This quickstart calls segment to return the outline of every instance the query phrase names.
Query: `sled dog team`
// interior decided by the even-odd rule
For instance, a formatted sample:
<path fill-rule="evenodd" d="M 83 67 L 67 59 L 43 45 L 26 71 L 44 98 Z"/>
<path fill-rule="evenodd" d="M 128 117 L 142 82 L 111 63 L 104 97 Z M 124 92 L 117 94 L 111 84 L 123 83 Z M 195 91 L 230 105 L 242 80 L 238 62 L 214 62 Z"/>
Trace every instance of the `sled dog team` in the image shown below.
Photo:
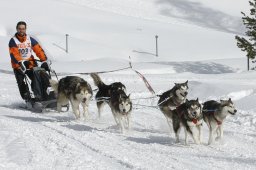
<path fill-rule="evenodd" d="M 188 145 L 188 135 L 191 136 L 196 144 L 200 144 L 202 136 L 201 128 L 204 120 L 209 129 L 209 137 L 208 144 L 212 144 L 216 140 L 222 139 L 223 135 L 223 125 L 224 121 L 229 114 L 235 115 L 237 111 L 231 99 L 217 101 L 211 100 L 200 104 L 198 98 L 194 100 L 187 100 L 188 88 L 188 80 L 184 83 L 175 83 L 174 87 L 160 95 L 158 103 L 159 108 L 164 115 L 170 128 L 175 132 L 176 142 L 179 143 L 179 134 L 182 126 L 184 128 L 185 136 L 185 144 Z M 125 129 L 130 129 L 130 119 L 132 108 L 132 103 L 129 95 L 126 94 L 126 86 L 120 82 L 116 82 L 106 85 L 97 74 L 93 73 L 91 75 L 95 85 L 99 88 L 95 96 L 99 118 L 100 118 L 104 105 L 108 104 L 112 112 L 115 122 L 120 127 L 122 134 Z M 51 85 L 53 88 L 57 97 L 57 111 L 60 112 L 62 107 L 70 102 L 75 116 L 77 119 L 81 118 L 81 114 L 79 108 L 80 103 L 83 109 L 83 117 L 88 119 L 88 106 L 93 94 L 90 84 L 80 77 L 74 76 L 68 76 L 63 78 L 58 82 L 54 80 L 50 80 Z"/>

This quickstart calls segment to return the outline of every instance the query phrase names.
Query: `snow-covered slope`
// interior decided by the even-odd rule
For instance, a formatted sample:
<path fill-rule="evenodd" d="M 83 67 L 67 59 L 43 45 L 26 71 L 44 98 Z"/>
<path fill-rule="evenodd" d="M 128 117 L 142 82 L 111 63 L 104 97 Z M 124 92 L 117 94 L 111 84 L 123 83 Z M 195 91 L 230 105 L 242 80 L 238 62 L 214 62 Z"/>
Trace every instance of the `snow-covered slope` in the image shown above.
<path fill-rule="evenodd" d="M 22 1 L 16 0 L 1 0 L 0 11 L 1 20 L 0 25 L 0 128 L 0 169 L 210 169 L 255 169 L 256 147 L 256 118 L 255 114 L 256 110 L 255 72 L 246 72 L 246 63 L 245 54 L 238 49 L 234 38 L 235 34 L 243 34 L 244 30 L 240 18 L 240 11 L 248 11 L 249 7 L 248 2 L 241 0 L 232 1 L 228 0 L 81 0 L 26 0 Z M 71 110 L 65 113 L 52 112 L 44 114 L 36 114 L 20 108 L 25 104 L 20 97 L 10 65 L 8 50 L 8 42 L 15 32 L 15 24 L 22 19 L 28 23 L 28 32 L 39 40 L 52 62 L 52 67 L 59 73 L 65 74 L 115 70 L 129 66 L 130 56 L 134 68 L 143 73 L 158 95 L 171 88 L 175 83 L 189 80 L 189 99 L 199 98 L 200 102 L 213 99 L 217 100 L 231 97 L 239 111 L 237 115 L 228 117 L 224 126 L 224 139 L 211 146 L 207 146 L 208 130 L 204 123 L 203 128 L 203 145 L 195 145 L 190 138 L 190 146 L 184 146 L 183 132 L 181 136 L 182 144 L 175 144 L 174 134 L 170 130 L 162 113 L 157 109 L 139 105 L 156 106 L 158 98 L 150 99 L 143 99 L 151 96 L 141 79 L 133 71 L 129 69 L 112 73 L 100 74 L 103 80 L 107 84 L 117 81 L 123 82 L 131 96 L 134 106 L 132 114 L 132 130 L 124 134 L 120 134 L 109 108 L 105 106 L 101 120 L 97 119 L 97 111 L 95 101 L 91 102 L 89 109 L 91 117 L 88 121 L 81 121 L 75 120 Z M 159 35 L 159 57 L 155 57 L 155 35 Z M 65 54 L 65 34 L 69 34 L 69 53 Z M 86 80 L 95 88 L 91 78 L 86 75 L 79 75 Z"/>
<path fill-rule="evenodd" d="M 50 57 L 54 60 L 62 61 L 65 60 L 90 60 L 98 58 L 112 58 L 127 59 L 130 55 L 134 61 L 182 61 L 232 58 L 240 58 L 245 55 L 236 47 L 233 31 L 241 34 L 244 32 L 240 17 L 228 13 L 223 16 L 217 16 L 222 14 L 223 10 L 219 12 L 220 1 L 216 1 L 216 5 L 206 6 L 202 1 L 194 2 L 186 0 L 178 1 L 161 1 L 157 0 L 143 1 L 134 0 L 110 1 L 94 0 L 96 1 L 84 0 L 79 1 L 71 0 L 48 0 L 44 1 L 34 0 L 26 0 L 26 5 L 22 8 L 28 8 L 29 12 L 17 14 L 11 11 L 17 11 L 21 8 L 20 1 L 14 0 L 11 2 L 7 0 L 3 0 L 1 6 L 1 16 L 7 15 L 7 17 L 2 17 L 0 26 L 1 48 L 0 55 L 4 56 L 2 62 L 9 62 L 7 46 L 10 38 L 15 32 L 15 24 L 20 20 L 25 20 L 28 24 L 28 32 L 39 39 Z M 60 48 L 65 48 L 65 34 L 69 34 L 70 39 L 69 44 L 69 54 L 67 54 Z M 238 4 L 230 7 L 237 6 L 232 10 L 238 13 L 243 9 L 241 4 L 248 4 L 240 0 Z M 158 35 L 159 57 L 155 57 L 155 35 Z M 166 16 L 161 10 L 174 13 L 173 15 Z M 39 8 L 46 8 L 47 5 L 47 12 L 41 12 Z M 177 17 L 180 15 L 189 15 L 182 17 Z M 177 11 L 182 14 L 176 14 Z M 241 9 L 237 8 L 241 5 Z"/>

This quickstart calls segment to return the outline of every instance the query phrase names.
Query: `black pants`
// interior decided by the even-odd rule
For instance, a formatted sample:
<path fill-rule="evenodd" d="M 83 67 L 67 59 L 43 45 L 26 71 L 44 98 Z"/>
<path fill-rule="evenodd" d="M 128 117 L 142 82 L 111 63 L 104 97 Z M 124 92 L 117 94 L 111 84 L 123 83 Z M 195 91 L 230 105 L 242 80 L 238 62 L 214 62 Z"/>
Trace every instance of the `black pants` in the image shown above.
<path fill-rule="evenodd" d="M 29 87 L 26 85 L 25 80 L 25 76 L 20 70 L 14 69 L 14 72 L 15 76 L 18 86 L 20 94 L 22 98 L 22 99 L 27 100 L 31 99 L 30 98 L 30 96 Z M 27 70 L 25 74 L 28 75 L 28 76 L 32 83 L 33 83 L 33 71 L 31 70 Z"/>

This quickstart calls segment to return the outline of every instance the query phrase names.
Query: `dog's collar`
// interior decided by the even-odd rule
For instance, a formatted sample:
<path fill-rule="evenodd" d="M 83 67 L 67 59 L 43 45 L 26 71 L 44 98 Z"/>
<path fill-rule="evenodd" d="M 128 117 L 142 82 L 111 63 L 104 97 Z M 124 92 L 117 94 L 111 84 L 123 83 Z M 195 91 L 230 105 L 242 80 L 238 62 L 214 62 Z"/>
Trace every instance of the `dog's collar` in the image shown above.
<path fill-rule="evenodd" d="M 174 106 L 175 104 L 178 108 L 182 103 L 178 102 L 174 97 L 173 100 L 172 99 Z"/>
<path fill-rule="evenodd" d="M 193 122 L 196 126 L 198 123 L 202 118 L 198 117 L 199 118 L 193 118 L 191 119 L 190 117 L 189 121 Z M 201 125 L 202 125 L 202 124 L 201 123 Z"/>
<path fill-rule="evenodd" d="M 177 112 L 180 117 L 184 114 L 184 111 L 180 111 L 180 107 L 178 106 L 176 109 Z M 194 118 L 190 119 L 192 118 L 189 118 L 188 121 L 190 121 L 194 123 L 196 126 L 198 122 L 198 119 Z"/>
<path fill-rule="evenodd" d="M 193 117 L 192 122 L 195 124 L 197 124 L 198 120 L 194 118 Z"/>

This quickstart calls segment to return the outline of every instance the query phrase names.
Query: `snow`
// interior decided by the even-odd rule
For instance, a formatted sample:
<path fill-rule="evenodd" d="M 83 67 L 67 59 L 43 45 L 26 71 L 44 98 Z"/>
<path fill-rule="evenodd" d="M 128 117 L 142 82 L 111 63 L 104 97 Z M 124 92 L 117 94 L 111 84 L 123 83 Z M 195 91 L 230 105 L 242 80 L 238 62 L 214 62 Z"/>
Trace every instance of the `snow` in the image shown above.
<path fill-rule="evenodd" d="M 1 21 L 0 26 L 0 54 L 1 58 L 0 67 L 0 169 L 210 169 L 255 169 L 256 147 L 256 111 L 255 102 L 256 96 L 255 79 L 256 75 L 255 71 L 246 71 L 246 63 L 245 54 L 236 47 L 235 34 L 244 34 L 244 29 L 240 19 L 240 11 L 245 11 L 249 9 L 248 1 L 240 0 L 235 2 L 227 0 L 111 0 L 27 0 L 23 5 L 17 0 L 2 0 L 0 8 Z M 134 106 L 132 113 L 132 130 L 122 135 L 116 125 L 109 107 L 105 106 L 101 119 L 97 119 L 97 110 L 95 101 L 91 102 L 89 107 L 90 117 L 88 121 L 76 120 L 71 110 L 64 113 L 51 112 L 42 114 L 33 113 L 20 108 L 25 105 L 19 94 L 9 61 L 8 42 L 15 32 L 15 24 L 20 20 L 25 20 L 28 24 L 28 32 L 39 40 L 52 62 L 52 67 L 58 73 L 79 75 L 89 82 L 95 90 L 91 77 L 77 74 L 101 71 L 109 71 L 128 67 L 131 60 L 134 68 L 143 74 L 158 94 L 170 89 L 176 83 L 189 81 L 189 88 L 188 99 L 194 99 L 198 97 L 201 103 L 208 100 L 215 100 L 232 98 L 239 112 L 234 116 L 229 115 L 224 124 L 224 137 L 222 141 L 218 141 L 212 145 L 207 145 L 208 137 L 208 129 L 205 123 L 203 127 L 203 144 L 195 145 L 190 137 L 189 146 L 184 146 L 184 134 L 181 132 L 181 143 L 176 145 L 174 133 L 169 129 L 165 117 L 158 109 L 151 107 L 143 107 L 139 105 L 156 106 L 158 98 L 144 99 L 152 96 L 139 76 L 131 69 L 115 72 L 100 74 L 103 81 L 107 84 L 117 81 L 123 82 L 131 96 Z M 154 56 L 155 52 L 155 35 L 159 35 L 159 57 Z M 65 36 L 69 33 L 69 54 L 65 53 Z M 28 12 L 15 13 L 24 7 L 29 8 Z M 45 13 L 39 8 L 48 8 Z"/>

